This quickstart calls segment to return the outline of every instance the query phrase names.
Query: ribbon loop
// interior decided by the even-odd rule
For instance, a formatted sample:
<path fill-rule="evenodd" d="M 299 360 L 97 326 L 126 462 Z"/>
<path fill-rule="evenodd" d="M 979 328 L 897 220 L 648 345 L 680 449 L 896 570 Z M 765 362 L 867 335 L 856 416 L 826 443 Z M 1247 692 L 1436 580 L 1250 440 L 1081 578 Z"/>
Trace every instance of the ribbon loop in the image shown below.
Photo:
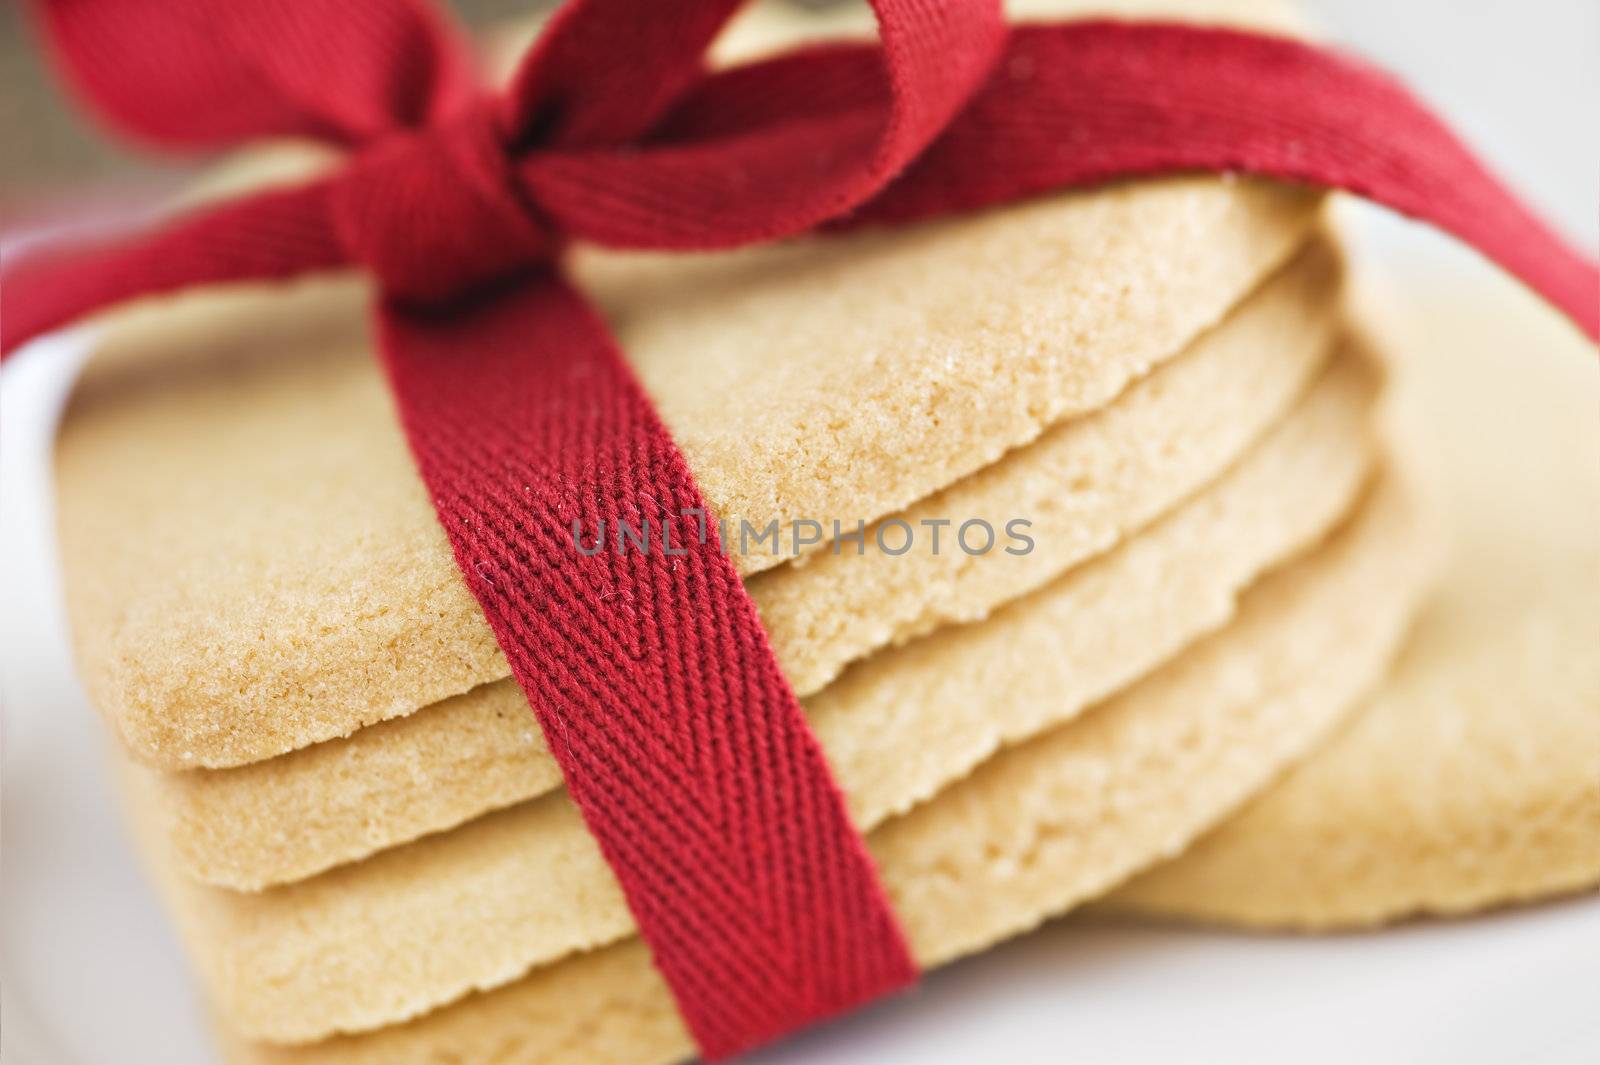
<path fill-rule="evenodd" d="M 517 188 L 504 139 L 491 101 L 480 101 L 450 121 L 425 130 L 391 134 L 358 151 L 335 181 L 330 192 L 331 217 L 340 241 L 353 261 L 364 263 L 376 274 L 386 295 L 411 304 L 439 304 L 549 262 L 560 241 Z"/>
<path fill-rule="evenodd" d="M 562 150 L 533 156 L 518 168 L 523 181 L 563 231 L 575 238 L 621 248 L 687 250 L 723 248 L 797 235 L 845 215 L 882 190 L 933 141 L 982 86 L 1005 49 L 1008 31 L 997 0 L 930 3 L 925 0 L 870 0 L 879 25 L 881 46 L 866 54 L 869 64 L 830 65 L 815 74 L 847 73 L 849 82 L 817 90 L 824 114 L 811 114 L 796 93 L 806 91 L 793 67 L 772 67 L 745 88 L 770 87 L 786 95 L 771 99 L 737 98 L 727 92 L 700 94 L 705 79 L 685 84 L 662 115 L 663 128 L 690 139 L 663 143 L 652 131 L 620 150 L 558 142 Z M 582 62 L 584 69 L 608 69 L 608 56 L 597 46 Z M 721 8 L 720 0 L 704 0 L 700 6 Z M 693 114 L 674 113 L 677 105 L 687 105 Z M 566 67 L 580 60 L 562 52 Z"/>
<path fill-rule="evenodd" d="M 57 57 L 85 99 L 112 128 L 166 150 L 216 149 L 267 136 L 309 137 L 349 146 L 395 129 L 419 127 L 452 114 L 471 96 L 475 82 L 469 47 L 442 10 L 424 0 L 256 0 L 229 4 L 214 0 L 35 0 L 40 22 L 57 44 Z"/>

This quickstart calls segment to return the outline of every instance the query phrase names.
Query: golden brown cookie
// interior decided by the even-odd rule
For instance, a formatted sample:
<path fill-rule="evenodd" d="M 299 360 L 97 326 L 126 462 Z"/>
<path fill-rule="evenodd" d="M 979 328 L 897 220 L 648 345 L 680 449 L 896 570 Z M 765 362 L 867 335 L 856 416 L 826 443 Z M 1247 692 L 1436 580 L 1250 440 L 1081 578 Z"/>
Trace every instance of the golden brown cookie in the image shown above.
<path fill-rule="evenodd" d="M 408 712 L 509 673 L 463 582 L 411 464 L 368 346 L 359 285 L 309 283 L 154 301 L 110 331 L 105 372 L 91 373 L 64 420 L 58 459 L 59 525 L 69 611 L 86 688 L 137 756 L 168 767 L 247 764 Z M 1310 195 L 1253 183 L 1194 178 L 1065 195 L 932 225 L 708 256 L 590 256 L 578 273 L 601 304 L 715 510 L 732 521 L 877 519 L 978 469 L 1062 419 L 1097 408 L 1216 321 L 1304 239 L 1316 201 Z M 747 572 L 776 561 L 755 553 L 740 557 Z"/>

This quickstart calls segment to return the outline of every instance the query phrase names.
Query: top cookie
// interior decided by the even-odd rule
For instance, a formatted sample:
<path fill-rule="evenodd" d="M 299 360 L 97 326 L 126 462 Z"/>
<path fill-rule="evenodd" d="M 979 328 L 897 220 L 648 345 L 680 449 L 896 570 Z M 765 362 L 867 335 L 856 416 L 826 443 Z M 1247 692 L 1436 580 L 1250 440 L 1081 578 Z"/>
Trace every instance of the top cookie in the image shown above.
<path fill-rule="evenodd" d="M 209 292 L 150 302 L 117 318 L 65 419 L 58 460 L 62 560 L 81 669 L 90 693 L 138 758 L 168 767 L 241 765 L 336 736 L 508 675 L 501 655 L 462 581 L 407 453 L 366 340 L 363 286 L 346 280 Z M 1256 183 L 1196 177 L 1074 193 L 930 225 L 692 258 L 580 253 L 574 271 L 602 307 L 715 510 L 732 521 L 873 519 L 929 494 L 1035 437 L 1051 423 L 1097 408 L 1219 318 L 1306 237 L 1316 198 Z M 774 560 L 754 554 L 739 560 L 747 573 Z"/>

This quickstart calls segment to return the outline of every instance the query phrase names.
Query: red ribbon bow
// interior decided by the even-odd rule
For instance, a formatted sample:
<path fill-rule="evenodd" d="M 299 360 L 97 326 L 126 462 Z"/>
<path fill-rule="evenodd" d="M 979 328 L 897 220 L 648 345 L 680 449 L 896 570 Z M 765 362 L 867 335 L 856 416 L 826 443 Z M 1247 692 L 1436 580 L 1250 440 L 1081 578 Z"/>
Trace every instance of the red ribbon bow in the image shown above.
<path fill-rule="evenodd" d="M 722 248 L 833 227 L 906 222 L 1115 178 L 1193 170 L 1241 171 L 1349 190 L 1444 228 L 1479 248 L 1600 337 L 1600 273 L 1529 214 L 1408 94 L 1371 68 L 1307 44 L 1226 30 L 1102 21 L 1006 28 L 993 0 L 874 0 L 882 44 L 827 44 L 710 74 L 701 58 L 738 0 L 578 0 L 559 13 L 503 93 L 478 89 L 461 42 L 421 0 L 251 0 L 55 0 L 42 18 L 77 86 L 115 124 L 167 148 L 210 148 L 264 135 L 313 136 L 351 149 L 348 161 L 327 178 L 202 210 L 145 234 L 6 264 L 0 351 L 128 297 L 223 281 L 268 279 L 360 263 L 380 279 L 379 343 L 410 444 L 466 581 L 483 609 L 700 1047 L 709 1058 L 734 1053 L 906 985 L 916 970 L 866 853 L 730 561 L 693 531 L 706 502 L 598 316 L 558 272 L 561 247 L 570 239 L 638 249 Z M 644 519 L 669 522 L 688 555 L 577 553 L 569 528 Z"/>

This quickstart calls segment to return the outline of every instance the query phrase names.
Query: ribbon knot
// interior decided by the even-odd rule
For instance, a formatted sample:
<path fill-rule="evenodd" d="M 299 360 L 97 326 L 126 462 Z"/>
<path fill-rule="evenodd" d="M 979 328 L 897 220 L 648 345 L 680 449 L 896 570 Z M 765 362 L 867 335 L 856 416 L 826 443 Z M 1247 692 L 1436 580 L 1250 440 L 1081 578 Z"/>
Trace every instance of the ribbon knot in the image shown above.
<path fill-rule="evenodd" d="M 330 214 L 337 237 L 351 259 L 369 267 L 377 276 L 387 297 L 424 306 L 444 303 L 550 261 L 560 240 L 516 185 L 508 145 L 491 99 L 473 102 L 460 113 L 431 127 L 389 133 L 358 149 L 329 189 Z"/>

